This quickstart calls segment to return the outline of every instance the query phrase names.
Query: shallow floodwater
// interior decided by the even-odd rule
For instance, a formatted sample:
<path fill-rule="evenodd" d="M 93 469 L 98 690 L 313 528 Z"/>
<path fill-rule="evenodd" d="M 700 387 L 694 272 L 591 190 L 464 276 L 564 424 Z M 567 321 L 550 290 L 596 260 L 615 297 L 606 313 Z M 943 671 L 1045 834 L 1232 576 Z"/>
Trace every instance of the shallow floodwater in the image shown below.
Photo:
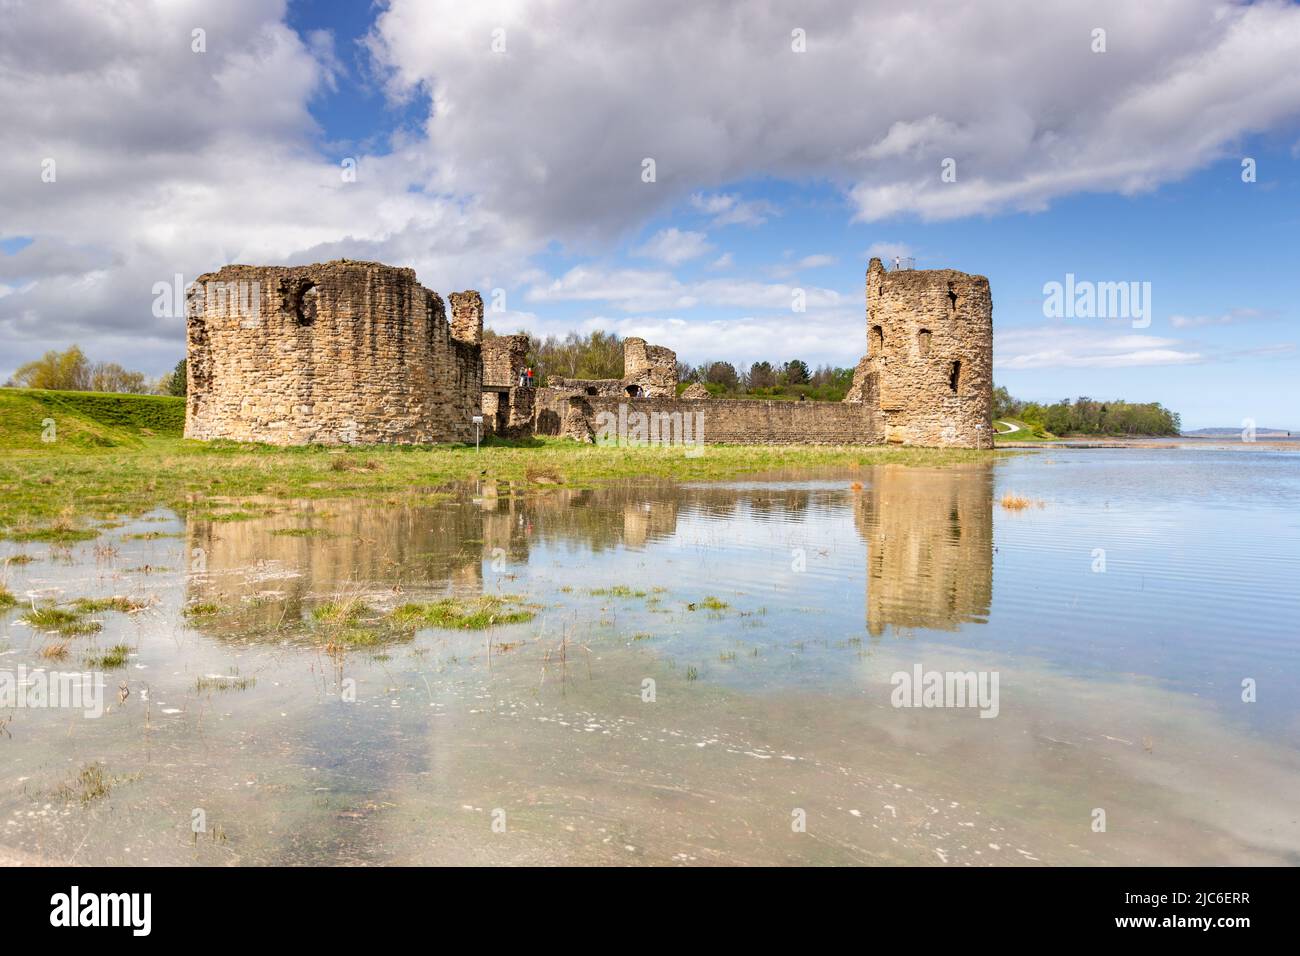
<path fill-rule="evenodd" d="M 1275 449 L 1056 449 L 969 467 L 788 473 L 720 484 L 628 483 L 591 490 L 493 484 L 419 502 L 232 503 L 217 519 L 155 512 L 71 549 L 1 542 L 6 579 L 22 605 L 0 614 L 0 670 L 30 682 L 81 669 L 87 656 L 124 642 L 131 654 L 107 674 L 102 717 L 64 706 L 0 709 L 0 859 L 105 864 L 737 863 L 1024 864 L 1300 863 L 1300 640 L 1300 453 Z M 537 612 L 531 621 L 475 631 L 427 628 L 344 649 L 311 613 L 328 602 L 356 598 L 374 618 L 403 603 L 483 594 L 511 595 Z M 93 613 L 103 631 L 71 639 L 63 662 L 38 656 L 53 640 L 24 622 L 24 608 L 112 594 L 148 603 L 141 611 Z M 995 706 L 897 706 L 894 675 L 919 670 L 997 678 Z M 1008 490 L 1032 499 L 1023 511 L 999 504 Z"/>

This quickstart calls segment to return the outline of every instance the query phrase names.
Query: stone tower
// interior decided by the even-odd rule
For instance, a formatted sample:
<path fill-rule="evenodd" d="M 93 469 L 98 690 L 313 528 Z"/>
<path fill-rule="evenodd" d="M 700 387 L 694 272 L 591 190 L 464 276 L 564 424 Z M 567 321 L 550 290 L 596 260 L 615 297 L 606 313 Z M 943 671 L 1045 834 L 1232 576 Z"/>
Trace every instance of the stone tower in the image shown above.
<path fill-rule="evenodd" d="M 300 267 L 227 266 L 195 281 L 187 303 L 188 387 L 185 435 L 189 438 L 266 442 L 276 445 L 463 442 L 474 440 L 473 416 L 480 415 L 482 304 L 477 292 L 453 293 L 451 318 L 441 297 L 418 283 L 414 270 L 369 262 L 339 260 Z"/>
<path fill-rule="evenodd" d="M 648 345 L 643 338 L 630 337 L 624 340 L 624 367 L 623 386 L 627 393 L 649 398 L 675 398 L 678 381 L 675 352 L 663 346 Z"/>
<path fill-rule="evenodd" d="M 885 442 L 925 446 L 990 448 L 994 445 L 990 420 L 992 401 L 992 305 L 988 279 L 954 270 L 885 270 L 879 258 L 872 258 L 866 277 L 868 353 L 860 367 L 854 389 L 858 400 L 872 402 L 879 410 L 879 423 Z"/>

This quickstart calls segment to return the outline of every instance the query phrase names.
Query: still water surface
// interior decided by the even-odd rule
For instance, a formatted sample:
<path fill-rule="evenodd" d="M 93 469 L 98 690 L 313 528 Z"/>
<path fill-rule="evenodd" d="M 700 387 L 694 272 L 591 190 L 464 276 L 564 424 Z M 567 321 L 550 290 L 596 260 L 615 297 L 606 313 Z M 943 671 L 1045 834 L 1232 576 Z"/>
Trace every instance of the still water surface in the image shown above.
<path fill-rule="evenodd" d="M 132 649 L 125 666 L 108 672 L 105 715 L 91 720 L 70 709 L 5 709 L 0 718 L 0 858 L 93 864 L 672 863 L 1063 864 L 1300 863 L 1300 600 L 1300 453 L 1277 449 L 1149 448 L 1046 451 L 971 467 L 786 473 L 722 484 L 634 482 L 592 490 L 485 485 L 421 505 L 344 501 L 275 503 L 271 515 L 221 522 L 158 512 L 68 550 L 0 542 L 0 559 L 27 553 L 36 561 L 6 566 L 7 587 L 26 603 L 123 594 L 151 603 L 137 613 L 100 612 L 101 633 L 74 638 L 62 664 L 38 657 L 52 639 L 24 623 L 23 606 L 0 614 L 0 670 L 78 670 L 86 654 L 123 642 Z M 376 615 L 405 602 L 484 593 L 514 595 L 536 607 L 533 621 L 477 631 L 433 629 L 333 654 L 311 611 L 332 600 L 357 597 Z M 997 717 L 985 720 L 976 707 L 893 707 L 891 675 L 915 669 L 997 674 Z M 109 791 L 82 802 L 74 782 L 88 764 L 102 769 Z M 1042 503 L 1016 512 L 998 504 L 1008 490 Z"/>

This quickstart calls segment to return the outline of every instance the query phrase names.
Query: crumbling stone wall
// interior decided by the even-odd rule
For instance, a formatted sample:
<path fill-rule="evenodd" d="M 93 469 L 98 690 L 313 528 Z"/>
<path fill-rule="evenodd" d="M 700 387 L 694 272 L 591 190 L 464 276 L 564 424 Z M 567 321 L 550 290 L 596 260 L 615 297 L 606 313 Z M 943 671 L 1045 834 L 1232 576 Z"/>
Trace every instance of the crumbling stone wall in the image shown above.
<path fill-rule="evenodd" d="M 341 260 L 298 267 L 229 266 L 198 278 L 187 305 L 188 388 L 185 436 L 198 439 L 229 439 L 287 445 L 311 443 L 425 443 L 474 440 L 472 418 L 480 410 L 482 301 L 476 292 L 453 293 L 450 322 L 442 298 L 419 284 L 414 270 L 375 263 Z"/>
<path fill-rule="evenodd" d="M 691 443 L 768 444 L 813 444 L 846 445 L 863 444 L 870 409 L 853 403 L 746 400 L 717 400 L 643 399 L 558 395 L 550 398 L 549 408 L 554 412 L 559 435 L 589 442 L 599 437 L 603 413 L 613 416 L 617 431 L 631 437 L 636 415 L 656 416 L 660 426 L 673 427 L 689 418 Z"/>
<path fill-rule="evenodd" d="M 635 386 L 637 395 L 649 398 L 675 398 L 678 381 L 676 353 L 666 347 L 648 345 L 644 339 L 633 337 L 624 340 L 624 370 L 623 383 L 625 391 Z"/>
<path fill-rule="evenodd" d="M 663 346 L 648 345 L 645 340 L 637 337 L 630 337 L 623 340 L 624 373 L 621 379 L 581 379 L 550 375 L 547 380 L 547 387 L 561 389 L 573 395 L 621 397 L 675 398 L 678 383 L 676 353 Z"/>
<path fill-rule="evenodd" d="M 879 259 L 871 259 L 866 280 L 868 353 L 856 370 L 854 383 L 845 401 L 861 401 L 879 408 L 878 426 L 885 441 L 911 445 L 992 448 L 993 440 L 989 421 L 992 405 L 992 305 L 988 279 L 952 270 L 897 270 L 886 273 Z"/>
<path fill-rule="evenodd" d="M 547 387 L 565 392 L 564 394 L 615 397 L 626 397 L 625 387 L 622 379 L 578 379 L 552 375 L 547 378 Z"/>
<path fill-rule="evenodd" d="M 483 383 L 485 388 L 495 386 L 510 388 L 518 386 L 520 374 L 526 369 L 529 344 L 529 336 L 522 334 L 495 336 L 485 340 L 482 347 L 483 365 Z"/>
<path fill-rule="evenodd" d="M 706 400 L 712 397 L 707 388 L 701 382 L 694 382 L 683 390 L 679 398 L 683 400 Z"/>
<path fill-rule="evenodd" d="M 627 403 L 664 403 L 645 411 L 672 414 L 678 412 L 676 354 L 635 337 L 624 340 L 624 374 L 621 379 L 585 380 L 553 377 L 546 389 L 518 389 L 516 382 L 526 360 L 527 337 L 504 336 L 482 345 L 482 298 L 473 290 L 449 295 L 450 317 L 441 297 L 418 284 L 413 270 L 340 260 L 303 267 L 230 266 L 201 277 L 189 302 L 187 438 L 224 438 L 280 444 L 472 441 L 474 415 L 482 414 L 487 432 L 506 435 L 567 434 L 590 441 L 594 414 Z M 951 270 L 886 270 L 873 258 L 867 273 L 868 348 L 843 406 L 812 402 L 710 401 L 706 442 L 871 444 L 885 441 L 916 445 L 992 447 L 992 310 L 988 279 Z M 691 411 L 698 411 L 697 388 L 684 396 Z"/>
<path fill-rule="evenodd" d="M 519 387 L 520 375 L 526 368 L 529 339 L 525 334 L 489 337 L 482 345 L 483 377 L 482 410 L 484 433 L 514 438 L 532 435 L 533 395 L 536 389 Z"/>
<path fill-rule="evenodd" d="M 492 434 L 506 438 L 526 438 L 534 434 L 534 398 L 538 390 L 533 388 L 521 387 L 489 389 L 485 386 L 482 396 L 482 411 L 484 434 Z"/>

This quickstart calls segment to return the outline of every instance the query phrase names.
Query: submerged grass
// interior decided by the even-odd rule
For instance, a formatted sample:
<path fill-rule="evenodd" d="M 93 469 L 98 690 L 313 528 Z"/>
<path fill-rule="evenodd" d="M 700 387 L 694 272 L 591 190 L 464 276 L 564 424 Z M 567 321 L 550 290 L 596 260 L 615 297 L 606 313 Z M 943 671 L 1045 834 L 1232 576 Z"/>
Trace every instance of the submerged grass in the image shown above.
<path fill-rule="evenodd" d="M 23 620 L 31 627 L 37 630 L 57 633 L 66 637 L 78 636 L 96 633 L 102 629 L 102 625 L 99 621 L 86 620 L 84 612 L 57 607 L 45 607 L 28 611 L 23 616 Z"/>
<path fill-rule="evenodd" d="M 40 657 L 49 660 L 63 661 L 69 656 L 68 642 L 64 641 L 55 641 L 41 647 L 38 653 Z"/>
<path fill-rule="evenodd" d="M 106 611 L 117 611 L 123 613 L 133 613 L 147 607 L 149 602 L 142 600 L 121 596 L 102 598 L 79 598 L 72 602 L 72 607 L 81 614 L 98 613 Z"/>
<path fill-rule="evenodd" d="M 330 625 L 351 625 L 356 623 L 364 617 L 373 613 L 370 607 L 357 596 L 343 599 L 332 600 L 315 608 L 312 612 L 313 619 L 320 623 Z"/>
<path fill-rule="evenodd" d="M 466 598 L 451 597 L 428 603 L 407 603 L 397 608 L 389 614 L 388 619 L 394 626 L 407 628 L 425 626 L 466 630 L 479 630 L 494 626 L 526 622 L 535 618 L 535 609 L 522 603 L 521 597 L 485 595 Z"/>
<path fill-rule="evenodd" d="M 241 691 L 250 689 L 256 685 L 256 676 L 222 675 L 199 676 L 196 680 L 196 691 L 201 693 L 211 691 L 226 691 L 237 690 Z"/>
<path fill-rule="evenodd" d="M 1000 505 L 1006 509 L 1016 511 L 1032 508 L 1045 508 L 1045 502 L 1039 499 L 1034 499 L 1009 491 L 1003 494 L 1000 500 Z"/>
<path fill-rule="evenodd" d="M 647 596 L 648 592 L 641 590 L 634 589 L 625 585 L 617 585 L 607 588 L 590 589 L 588 593 L 593 596 L 604 596 L 624 598 L 642 598 Z"/>
<path fill-rule="evenodd" d="M 108 795 L 115 781 L 104 773 L 104 766 L 99 763 L 91 763 L 83 766 L 76 777 L 70 782 L 64 784 L 55 791 L 55 796 L 65 802 L 77 802 L 85 806 Z"/>
<path fill-rule="evenodd" d="M 103 651 L 86 655 L 85 664 L 91 670 L 108 670 L 125 666 L 129 657 L 130 647 L 124 644 L 117 644 Z"/>

